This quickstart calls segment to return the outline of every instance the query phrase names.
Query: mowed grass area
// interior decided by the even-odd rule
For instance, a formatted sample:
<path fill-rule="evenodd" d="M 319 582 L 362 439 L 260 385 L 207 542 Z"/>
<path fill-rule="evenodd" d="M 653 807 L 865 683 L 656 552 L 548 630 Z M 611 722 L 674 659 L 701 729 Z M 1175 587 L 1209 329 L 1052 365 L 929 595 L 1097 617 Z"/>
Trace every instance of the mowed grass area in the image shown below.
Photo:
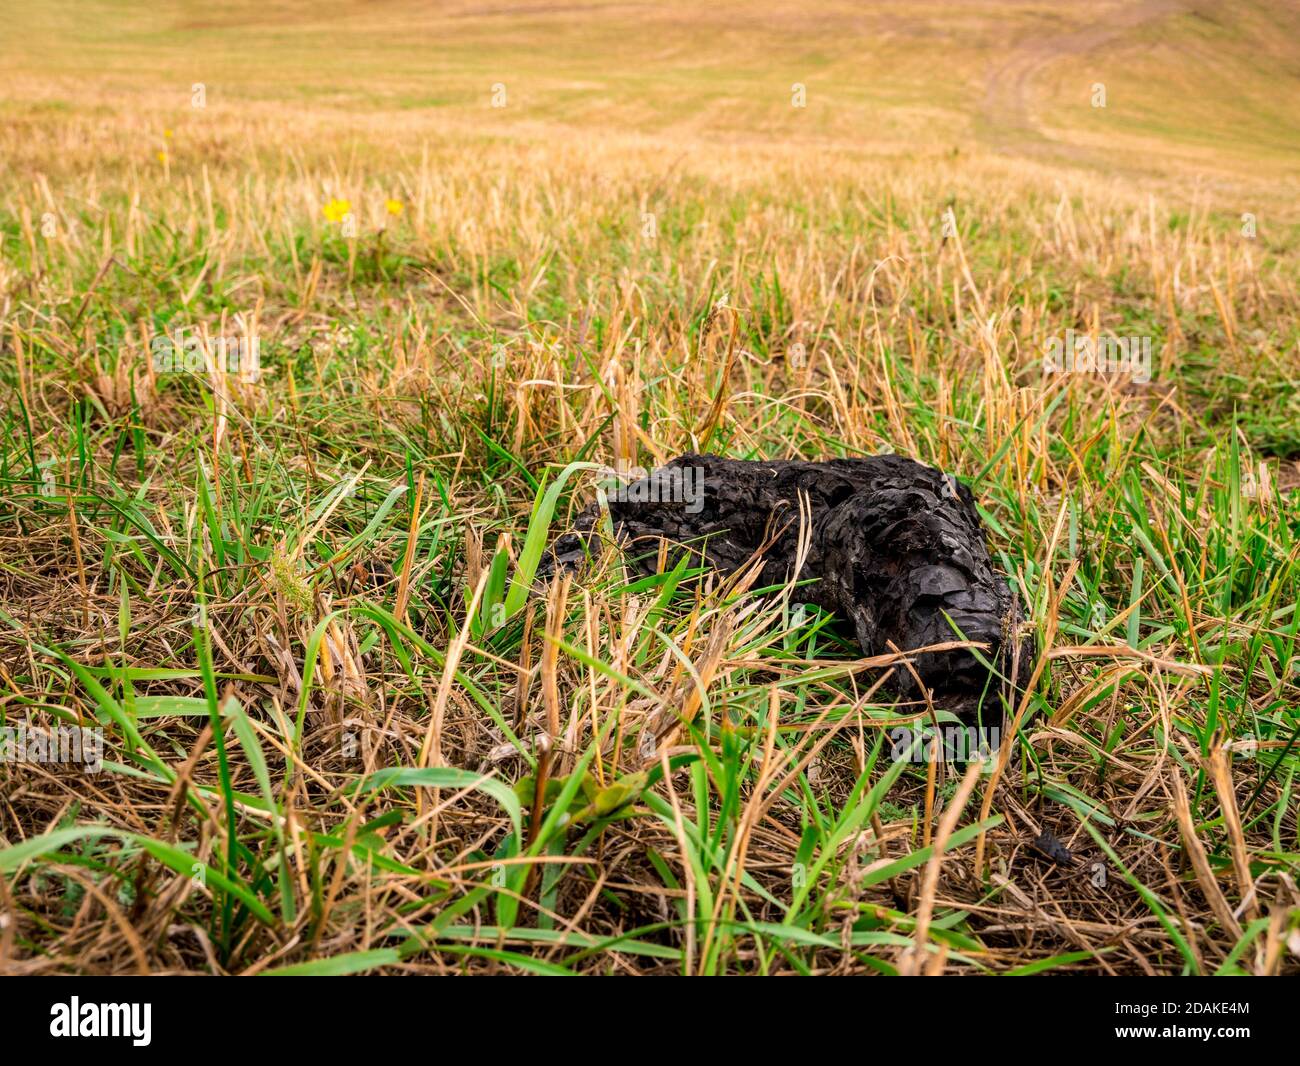
<path fill-rule="evenodd" d="M 841 4 L 802 14 L 778 5 L 509 7 L 283 2 L 227 5 L 48 4 L 16 12 L 0 63 L 0 712 L 9 728 L 103 727 L 104 767 L 0 762 L 0 964 L 7 973 L 531 972 L 552 973 L 1278 973 L 1299 971 L 1300 399 L 1297 179 L 1295 13 L 1281 4 L 1228 4 L 1211 19 L 1176 5 Z M 997 563 L 1017 589 L 1045 653 L 992 771 L 895 760 L 890 729 L 930 713 L 892 700 L 832 618 L 798 609 L 799 595 L 672 573 L 632 580 L 613 551 L 568 583 L 531 589 L 538 549 L 596 494 L 592 463 L 655 463 L 701 447 L 738 458 L 907 453 L 958 475 L 979 498 Z M 1067 333 L 1152 339 L 1152 380 L 1044 372 L 1044 342 Z M 194 372 L 162 372 L 150 353 L 183 333 L 259 339 L 261 376 L 252 382 L 208 359 Z M 1047 829 L 1076 855 L 1055 863 L 1031 844 Z"/>

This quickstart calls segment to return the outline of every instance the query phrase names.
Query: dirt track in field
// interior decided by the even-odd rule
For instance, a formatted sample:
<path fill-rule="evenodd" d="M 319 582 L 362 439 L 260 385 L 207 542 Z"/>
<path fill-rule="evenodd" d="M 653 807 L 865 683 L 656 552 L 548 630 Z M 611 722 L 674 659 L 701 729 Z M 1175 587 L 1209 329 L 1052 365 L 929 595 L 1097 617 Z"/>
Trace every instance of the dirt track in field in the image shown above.
<path fill-rule="evenodd" d="M 1014 43 L 1010 56 L 994 65 L 987 76 L 985 96 L 981 112 L 984 134 L 994 148 L 1012 154 L 1047 155 L 1080 159 L 1087 154 L 1083 149 L 1048 137 L 1036 121 L 1031 97 L 1033 81 L 1049 65 L 1063 58 L 1088 54 L 1101 48 L 1137 28 L 1182 12 L 1188 5 L 1180 0 L 1144 0 L 1095 15 L 1088 25 L 1061 33 L 1043 33 Z"/>

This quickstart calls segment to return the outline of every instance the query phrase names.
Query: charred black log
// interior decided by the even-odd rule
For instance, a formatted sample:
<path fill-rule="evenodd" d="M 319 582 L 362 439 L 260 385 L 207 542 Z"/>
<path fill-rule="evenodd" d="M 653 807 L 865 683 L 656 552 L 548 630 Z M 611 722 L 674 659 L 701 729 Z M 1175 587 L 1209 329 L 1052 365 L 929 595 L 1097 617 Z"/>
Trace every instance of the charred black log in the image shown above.
<path fill-rule="evenodd" d="M 1032 641 L 1023 639 L 1016 656 L 1013 633 L 1022 615 L 1008 582 L 994 571 L 972 494 L 953 477 L 913 460 L 894 455 L 823 461 L 740 461 L 690 453 L 610 494 L 610 514 L 615 533 L 635 568 L 652 573 L 657 564 L 661 539 L 671 543 L 670 562 L 675 562 L 684 548 L 718 571 L 732 572 L 762 552 L 763 569 L 755 587 L 782 585 L 790 579 L 798 547 L 801 496 L 810 510 L 811 539 L 799 580 L 815 579 L 795 592 L 794 600 L 816 604 L 849 621 L 865 655 L 888 654 L 891 643 L 903 652 L 963 638 L 990 645 L 984 659 L 996 668 L 992 674 L 969 649 L 915 655 L 913 668 L 940 705 L 971 719 L 983 706 L 985 721 L 1001 714 L 1000 690 L 1007 696 L 1027 680 L 1032 663 Z M 558 538 L 542 568 L 542 575 L 579 565 L 591 550 L 601 516 L 595 504 L 578 516 L 574 532 Z M 894 670 L 892 687 L 904 697 L 919 696 L 915 679 L 901 667 Z"/>

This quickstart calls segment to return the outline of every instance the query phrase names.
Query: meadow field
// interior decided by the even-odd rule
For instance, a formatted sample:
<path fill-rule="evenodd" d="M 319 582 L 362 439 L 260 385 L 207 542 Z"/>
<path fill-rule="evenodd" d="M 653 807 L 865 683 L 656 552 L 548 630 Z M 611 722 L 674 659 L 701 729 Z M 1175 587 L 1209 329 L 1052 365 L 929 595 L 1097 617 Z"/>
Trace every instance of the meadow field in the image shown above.
<path fill-rule="evenodd" d="M 0 745 L 0 972 L 11 974 L 531 973 L 552 974 L 1300 974 L 1300 111 L 1300 9 L 1286 1 L 1148 2 L 516 3 L 501 7 L 408 0 L 237 1 L 0 3 Z M 890 730 L 951 714 L 893 699 L 879 683 L 907 659 L 865 667 L 851 633 L 798 596 L 670 569 L 646 579 L 626 572 L 614 547 L 566 581 L 534 582 L 541 551 L 596 494 L 596 466 L 643 466 L 706 450 L 734 458 L 915 456 L 969 485 L 1040 650 L 1028 693 L 1009 707 L 991 763 L 898 760 Z M 1149 373 L 1049 366 L 1051 342 L 1142 340 Z"/>

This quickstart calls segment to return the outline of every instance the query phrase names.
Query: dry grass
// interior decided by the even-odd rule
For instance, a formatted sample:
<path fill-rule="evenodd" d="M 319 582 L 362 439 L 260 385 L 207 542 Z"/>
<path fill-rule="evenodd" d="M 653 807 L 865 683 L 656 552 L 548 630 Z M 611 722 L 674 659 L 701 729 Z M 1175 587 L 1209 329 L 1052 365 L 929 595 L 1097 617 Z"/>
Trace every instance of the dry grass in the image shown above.
<path fill-rule="evenodd" d="M 1237 136 L 1208 153 L 1156 78 L 1142 98 L 1161 128 L 1124 108 L 1108 130 L 1035 96 L 1035 132 L 977 140 L 1002 7 L 981 8 L 938 84 L 922 84 L 931 39 L 956 33 L 942 13 L 872 12 L 899 32 L 897 76 L 791 115 L 787 74 L 766 103 L 767 41 L 802 61 L 824 48 L 826 86 L 854 61 L 849 7 L 789 30 L 773 16 L 702 24 L 737 62 L 708 72 L 697 21 L 666 8 L 645 31 L 664 53 L 639 67 L 625 50 L 637 13 L 426 23 L 400 4 L 383 23 L 341 8 L 262 5 L 246 81 L 190 111 L 188 70 L 138 13 L 110 37 L 96 14 L 50 73 L 15 63 L 0 124 L 0 298 L 5 439 L 0 451 L 0 687 L 5 725 L 102 724 L 105 768 L 0 763 L 0 963 L 7 972 L 523 971 L 717 973 L 1070 970 L 1101 973 L 1296 972 L 1300 946 L 1296 804 L 1300 476 L 1294 153 Z M 1046 651 L 996 774 L 892 761 L 888 728 L 925 710 L 894 705 L 878 683 L 896 662 L 864 667 L 829 619 L 792 612 L 798 593 L 661 578 L 630 584 L 613 558 L 493 619 L 493 560 L 525 583 L 538 484 L 572 462 L 659 461 L 698 447 L 712 421 L 711 449 L 736 457 L 908 453 L 973 484 L 1001 567 L 1018 588 Z M 1153 338 L 1157 370 L 1151 383 L 1043 371 L 1043 340 L 1066 332 Z M 263 377 L 155 372 L 150 343 L 183 327 L 260 337 Z M 233 72 L 244 22 L 170 26 L 219 72 Z M 428 104 L 400 30 L 448 37 Z M 589 47 L 541 79 L 537 48 L 580 21 Z M 1094 53 L 1084 48 L 1032 67 L 1026 92 L 1064 93 L 1056 79 Z M 1218 62 L 1249 54 L 1264 16 L 1246 7 Z M 1251 75 L 1221 106 L 1264 127 Z M 567 483 L 551 533 L 592 490 L 581 470 Z M 74 33 L 58 6 L 29 26 L 34 41 Z M 1160 145 L 1158 173 L 1136 176 L 1125 145 Z M 1031 844 L 1048 829 L 1077 856 L 1054 864 Z M 488 84 L 519 79 L 503 115 L 487 108 Z M 350 202 L 357 236 L 324 217 L 331 198 Z M 865 144 L 851 132 L 877 106 L 888 118 Z M 1140 50 L 1147 23 L 1106 46 Z M 1031 57 L 1036 14 L 1015 10 Z M 330 27 L 356 31 L 331 51 Z"/>

